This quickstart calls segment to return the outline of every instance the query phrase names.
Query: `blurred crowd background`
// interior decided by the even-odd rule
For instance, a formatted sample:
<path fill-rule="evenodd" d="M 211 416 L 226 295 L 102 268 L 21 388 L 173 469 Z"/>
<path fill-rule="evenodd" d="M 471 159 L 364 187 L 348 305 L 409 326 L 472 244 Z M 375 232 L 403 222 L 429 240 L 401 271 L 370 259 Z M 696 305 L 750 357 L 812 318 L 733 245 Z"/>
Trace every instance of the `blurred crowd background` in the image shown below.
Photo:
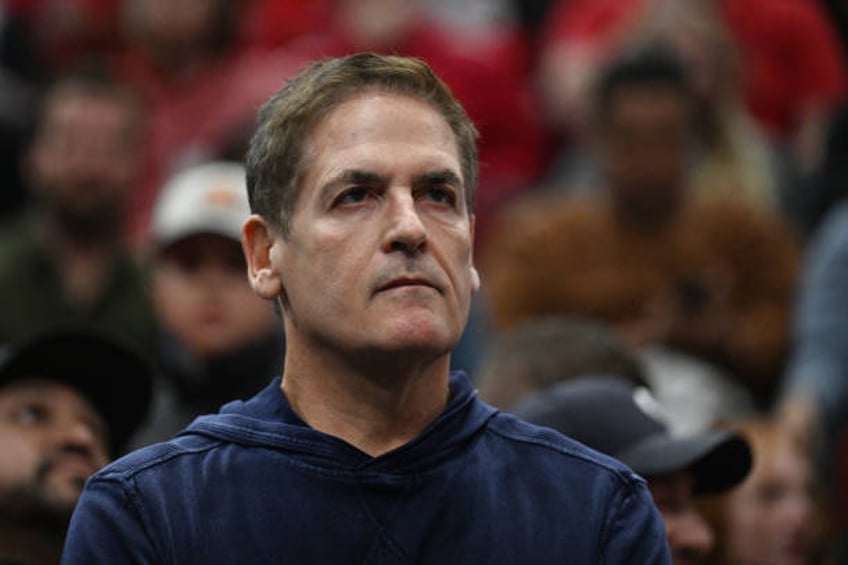
<path fill-rule="evenodd" d="M 278 318 L 248 287 L 237 228 L 247 213 L 241 163 L 259 105 L 310 60 L 365 50 L 422 57 L 448 84 L 478 126 L 481 170 L 476 210 L 476 260 L 484 282 L 453 365 L 470 373 L 485 400 L 505 410 L 558 381 L 595 374 L 620 376 L 653 389 L 675 433 L 688 434 L 762 417 L 787 438 L 790 463 L 759 459 L 743 502 L 713 502 L 707 514 L 719 516 L 720 562 L 749 562 L 731 553 L 760 539 L 795 539 L 791 549 L 809 562 L 839 554 L 848 527 L 848 237 L 848 65 L 848 1 L 834 0 L 7 0 L 0 2 L 0 343 L 13 344 L 63 322 L 82 321 L 121 335 L 152 361 L 158 378 L 149 417 L 132 447 L 167 438 L 199 414 L 257 391 L 279 372 L 285 342 Z M 753 426 L 752 439 L 777 435 Z"/>

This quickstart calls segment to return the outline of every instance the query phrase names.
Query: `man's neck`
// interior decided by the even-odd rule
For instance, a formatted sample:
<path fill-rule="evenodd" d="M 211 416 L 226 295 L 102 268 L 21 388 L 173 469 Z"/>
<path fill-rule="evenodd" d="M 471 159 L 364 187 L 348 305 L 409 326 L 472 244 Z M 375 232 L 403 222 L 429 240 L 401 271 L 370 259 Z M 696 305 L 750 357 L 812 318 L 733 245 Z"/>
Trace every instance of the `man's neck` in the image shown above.
<path fill-rule="evenodd" d="M 287 350 L 282 388 L 293 410 L 314 429 L 342 439 L 365 453 L 375 457 L 401 446 L 417 436 L 445 410 L 449 394 L 449 354 L 428 360 L 413 360 L 411 355 L 374 354 L 368 362 L 355 363 L 331 353 L 323 355 L 298 355 L 297 347 Z M 375 355 L 380 355 L 379 363 L 373 363 Z"/>

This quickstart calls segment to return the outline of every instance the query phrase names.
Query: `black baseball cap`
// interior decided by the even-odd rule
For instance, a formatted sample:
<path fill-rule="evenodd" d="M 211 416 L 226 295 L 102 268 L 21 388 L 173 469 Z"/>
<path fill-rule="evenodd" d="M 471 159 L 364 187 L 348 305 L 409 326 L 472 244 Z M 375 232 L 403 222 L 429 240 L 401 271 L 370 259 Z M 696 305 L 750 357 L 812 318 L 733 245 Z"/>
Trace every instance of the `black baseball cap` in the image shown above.
<path fill-rule="evenodd" d="M 646 477 L 659 476 L 687 469 L 692 472 L 694 479 L 693 491 L 697 494 L 719 493 L 728 490 L 744 480 L 751 468 L 752 458 L 750 447 L 746 440 L 736 433 L 726 430 L 718 430 L 690 436 L 672 436 L 661 415 L 661 409 L 646 387 L 639 387 L 616 377 L 587 377 L 562 383 L 529 398 L 512 410 L 515 415 L 532 423 L 552 428 L 596 450 L 620 460 L 636 472 Z"/>
<path fill-rule="evenodd" d="M 149 365 L 135 348 L 118 336 L 92 326 L 75 324 L 55 327 L 35 335 L 24 341 L 5 347 L 0 360 L 0 388 L 18 379 L 33 377 L 57 381 L 70 386 L 82 394 L 102 416 L 108 428 L 112 453 L 117 454 L 145 417 L 151 400 L 152 390 L 152 372 Z"/>

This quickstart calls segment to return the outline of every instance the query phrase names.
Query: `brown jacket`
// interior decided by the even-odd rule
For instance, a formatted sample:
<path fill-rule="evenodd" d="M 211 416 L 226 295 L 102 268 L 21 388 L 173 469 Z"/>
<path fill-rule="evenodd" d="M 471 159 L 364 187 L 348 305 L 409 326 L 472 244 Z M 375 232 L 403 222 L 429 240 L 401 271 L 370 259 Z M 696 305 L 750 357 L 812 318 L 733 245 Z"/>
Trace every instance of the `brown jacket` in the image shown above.
<path fill-rule="evenodd" d="M 799 249 L 792 230 L 775 218 L 733 199 L 688 202 L 673 222 L 659 230 L 640 232 L 617 223 L 608 202 L 604 198 L 570 199 L 538 194 L 506 210 L 497 221 L 490 243 L 483 252 L 484 284 L 497 325 L 505 329 L 533 316 L 560 313 L 590 316 L 606 320 L 637 344 L 661 342 L 731 369 L 740 379 L 755 387 L 771 384 L 778 377 L 788 345 L 788 323 L 799 263 Z"/>

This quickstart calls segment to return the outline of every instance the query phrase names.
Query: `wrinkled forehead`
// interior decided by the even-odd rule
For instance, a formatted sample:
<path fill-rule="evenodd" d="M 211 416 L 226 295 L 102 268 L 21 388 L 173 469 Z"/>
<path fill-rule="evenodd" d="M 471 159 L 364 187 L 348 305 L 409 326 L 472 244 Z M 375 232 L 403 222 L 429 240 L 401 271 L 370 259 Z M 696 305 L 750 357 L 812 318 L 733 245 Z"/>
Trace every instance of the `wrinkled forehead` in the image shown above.
<path fill-rule="evenodd" d="M 455 158 L 456 174 L 465 186 L 464 173 L 457 134 L 443 113 L 431 102 L 420 96 L 381 88 L 368 88 L 351 92 L 338 100 L 311 125 L 303 143 L 301 157 L 301 181 L 315 162 L 321 151 L 330 145 L 346 144 L 350 148 L 360 144 L 373 143 L 375 138 L 385 134 L 387 143 L 391 143 L 402 130 L 411 141 L 420 142 L 425 131 L 429 131 L 434 146 L 443 144 L 432 133 L 440 130 L 447 134 L 451 157 Z M 390 116 L 395 123 L 408 122 L 408 129 L 386 127 L 386 116 Z M 398 139 L 403 143 L 407 139 Z"/>

